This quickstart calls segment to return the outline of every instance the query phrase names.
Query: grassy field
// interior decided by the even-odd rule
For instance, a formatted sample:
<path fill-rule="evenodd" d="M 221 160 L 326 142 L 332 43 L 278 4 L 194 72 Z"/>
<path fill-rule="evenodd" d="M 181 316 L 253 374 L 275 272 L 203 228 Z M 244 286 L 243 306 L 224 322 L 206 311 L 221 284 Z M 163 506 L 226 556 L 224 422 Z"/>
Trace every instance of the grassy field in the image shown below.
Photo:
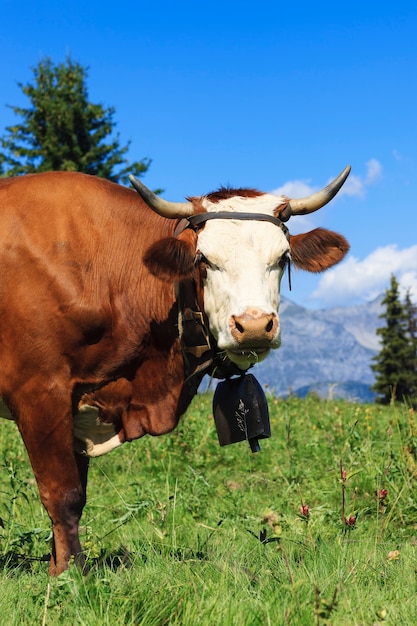
<path fill-rule="evenodd" d="M 127 445 L 91 463 L 88 502 L 82 520 L 82 540 L 92 569 L 84 578 L 74 565 L 58 579 L 49 579 L 43 555 L 49 551 L 50 523 L 40 503 L 26 455 L 13 423 L 3 421 L 0 433 L 0 559 L 0 613 L 9 625 L 60 624 L 97 625 L 187 625 L 233 626 L 260 625 L 415 625 L 417 621 L 417 414 L 408 408 L 321 401 L 316 398 L 280 400 L 269 398 L 272 438 L 261 442 L 262 452 L 253 455 L 245 442 L 220 449 L 211 414 L 211 395 L 199 395 L 175 432 L 159 439 L 146 438 Z"/>

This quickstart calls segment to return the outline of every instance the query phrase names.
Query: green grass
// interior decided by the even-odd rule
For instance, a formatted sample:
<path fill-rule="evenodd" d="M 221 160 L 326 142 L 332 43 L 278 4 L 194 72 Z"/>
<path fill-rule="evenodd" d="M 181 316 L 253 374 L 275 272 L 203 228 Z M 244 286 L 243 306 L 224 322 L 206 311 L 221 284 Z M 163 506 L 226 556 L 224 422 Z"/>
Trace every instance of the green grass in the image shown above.
<path fill-rule="evenodd" d="M 252 455 L 246 442 L 220 448 L 211 415 L 211 396 L 199 395 L 175 432 L 160 438 L 146 438 L 127 445 L 91 463 L 87 506 L 83 515 L 81 533 L 91 569 L 84 578 L 75 565 L 57 579 L 49 579 L 43 555 L 49 551 L 50 523 L 41 505 L 26 456 L 14 424 L 3 420 L 0 435 L 0 560 L 0 612 L 10 625 L 48 624 L 177 626 L 308 625 L 415 625 L 417 621 L 417 415 L 406 406 L 386 407 L 294 398 L 285 401 L 269 398 L 272 438 L 261 442 L 262 452 Z M 308 507 L 308 516 L 301 513 L 300 506 Z"/>

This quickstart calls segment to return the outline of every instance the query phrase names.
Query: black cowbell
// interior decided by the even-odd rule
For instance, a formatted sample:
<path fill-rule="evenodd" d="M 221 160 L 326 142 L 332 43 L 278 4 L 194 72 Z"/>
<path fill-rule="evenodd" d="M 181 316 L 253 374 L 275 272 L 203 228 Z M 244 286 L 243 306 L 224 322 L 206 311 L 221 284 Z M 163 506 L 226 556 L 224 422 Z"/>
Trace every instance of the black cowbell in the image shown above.
<path fill-rule="evenodd" d="M 249 441 L 252 452 L 260 451 L 259 439 L 271 437 L 268 406 L 265 394 L 259 383 L 252 374 L 243 374 L 236 378 L 230 378 L 218 383 L 213 398 L 213 411 L 219 442 L 221 446 L 227 445 L 245 440 Z"/>

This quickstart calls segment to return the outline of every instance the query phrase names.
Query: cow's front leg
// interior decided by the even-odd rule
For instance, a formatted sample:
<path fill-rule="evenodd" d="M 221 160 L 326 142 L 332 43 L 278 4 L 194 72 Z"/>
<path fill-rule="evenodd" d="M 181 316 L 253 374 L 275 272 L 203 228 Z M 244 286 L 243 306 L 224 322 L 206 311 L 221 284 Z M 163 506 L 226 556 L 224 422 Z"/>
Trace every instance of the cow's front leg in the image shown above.
<path fill-rule="evenodd" d="M 50 575 L 58 575 L 67 568 L 72 556 L 82 567 L 84 563 L 78 532 L 79 522 L 86 499 L 86 487 L 88 463 L 87 459 L 76 458 L 73 448 L 72 415 L 70 409 L 71 403 L 68 397 L 68 411 L 62 410 L 65 405 L 61 394 L 60 399 L 48 397 L 48 402 L 30 409 L 16 410 L 18 426 L 26 447 L 37 482 L 41 500 L 52 522 L 53 534 L 53 546 L 49 571 Z"/>
<path fill-rule="evenodd" d="M 57 505 L 60 510 L 56 515 L 54 505 L 45 505 L 52 522 L 53 533 L 52 550 L 49 568 L 49 575 L 56 576 L 68 568 L 71 558 L 84 570 L 85 566 L 85 557 L 82 551 L 78 535 L 79 525 L 82 509 L 79 505 L 80 501 L 79 494 L 76 490 L 71 493 L 65 494 L 66 501 Z M 41 493 L 41 500 L 45 503 Z"/>
<path fill-rule="evenodd" d="M 69 558 L 74 557 L 75 562 L 82 568 L 84 572 L 88 572 L 85 562 L 85 557 L 83 553 L 79 539 L 79 522 L 86 500 L 86 492 L 89 462 L 89 457 L 75 453 L 75 458 L 79 475 L 82 491 L 82 496 L 79 500 L 79 494 L 76 495 L 76 499 L 74 503 L 69 502 L 70 507 L 75 507 L 75 512 L 79 509 L 79 514 L 76 513 L 71 524 L 64 527 L 60 524 L 56 526 L 52 520 L 53 531 L 52 550 L 49 569 L 49 575 L 58 575 L 68 567 Z"/>

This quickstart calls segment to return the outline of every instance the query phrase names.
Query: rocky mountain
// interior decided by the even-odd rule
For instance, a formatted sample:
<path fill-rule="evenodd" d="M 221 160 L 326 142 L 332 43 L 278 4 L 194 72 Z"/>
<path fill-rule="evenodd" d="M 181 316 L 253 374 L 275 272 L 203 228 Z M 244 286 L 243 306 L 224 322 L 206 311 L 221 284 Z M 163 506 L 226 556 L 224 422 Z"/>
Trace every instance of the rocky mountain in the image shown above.
<path fill-rule="evenodd" d="M 317 310 L 309 310 L 283 298 L 280 308 L 280 317 L 282 332 L 282 345 L 263 362 L 256 366 L 252 371 L 261 384 L 277 395 L 286 395 L 290 392 L 302 396 L 313 390 L 325 397 L 343 397 L 359 401 L 372 401 L 373 397 L 370 387 L 374 380 L 374 375 L 370 367 L 372 357 L 379 351 L 376 329 L 384 323 L 379 317 L 383 310 L 381 303 L 381 297 L 371 302 L 356 306 Z"/>

